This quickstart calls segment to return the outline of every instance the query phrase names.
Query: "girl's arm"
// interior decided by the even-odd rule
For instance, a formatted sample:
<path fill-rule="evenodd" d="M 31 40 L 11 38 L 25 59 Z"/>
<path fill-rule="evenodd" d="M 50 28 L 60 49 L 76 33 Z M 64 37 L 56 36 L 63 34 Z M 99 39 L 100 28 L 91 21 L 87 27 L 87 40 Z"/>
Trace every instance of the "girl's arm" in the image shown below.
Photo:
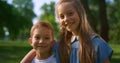
<path fill-rule="evenodd" d="M 32 49 L 32 50 L 28 52 L 25 56 L 20 62 L 21 63 L 31 63 L 32 59 L 35 57 L 36 53 L 34 49 Z"/>

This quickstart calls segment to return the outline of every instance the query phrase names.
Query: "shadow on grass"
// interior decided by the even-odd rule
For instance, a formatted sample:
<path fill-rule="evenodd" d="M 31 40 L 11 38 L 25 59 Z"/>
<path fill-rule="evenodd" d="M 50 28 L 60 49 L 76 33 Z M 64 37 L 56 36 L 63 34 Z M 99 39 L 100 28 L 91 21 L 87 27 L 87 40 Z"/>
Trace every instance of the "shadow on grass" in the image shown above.
<path fill-rule="evenodd" d="M 111 63 L 120 63 L 120 53 L 113 53 L 113 54 L 112 58 Z"/>
<path fill-rule="evenodd" d="M 25 47 L 21 46 L 0 46 L 0 62 L 3 63 L 19 63 L 20 61 L 25 55 L 26 53 L 27 55 L 28 51 L 29 51 L 33 48 L 26 46 L 28 47 L 23 46 Z"/>
<path fill-rule="evenodd" d="M 120 58 L 113 58 L 111 62 L 112 63 L 120 63 Z"/>
<path fill-rule="evenodd" d="M 113 53 L 114 56 L 120 56 L 120 53 Z"/>

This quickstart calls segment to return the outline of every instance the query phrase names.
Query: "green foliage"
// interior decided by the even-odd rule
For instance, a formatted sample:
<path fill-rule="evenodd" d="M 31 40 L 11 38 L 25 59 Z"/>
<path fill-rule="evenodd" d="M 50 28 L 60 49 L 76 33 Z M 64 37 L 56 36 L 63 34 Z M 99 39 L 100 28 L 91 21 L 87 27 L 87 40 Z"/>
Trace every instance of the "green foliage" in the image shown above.
<path fill-rule="evenodd" d="M 120 21 L 117 23 L 112 25 L 110 32 L 110 36 L 108 37 L 112 40 L 109 40 L 114 43 L 119 43 L 120 45 Z"/>
<path fill-rule="evenodd" d="M 113 0 L 113 2 L 112 2 L 108 0 L 110 2 L 106 2 L 107 8 L 106 7 L 107 11 L 107 16 L 109 27 L 109 41 L 115 43 L 120 43 L 120 38 L 119 40 L 120 36 L 120 7 L 119 9 L 120 5 L 120 0 Z M 99 14 L 98 9 L 99 11 L 99 4 L 98 6 L 99 1 L 97 0 L 88 0 L 88 2 L 89 6 L 94 18 L 95 19 L 92 19 L 96 21 L 91 23 L 97 24 L 96 25 L 97 31 L 97 33 L 101 33 L 100 30 L 101 32 L 100 28 L 101 24 L 100 23 L 99 16 L 100 18 Z"/>
<path fill-rule="evenodd" d="M 46 3 L 40 8 L 44 11 L 43 12 L 40 16 L 40 20 L 44 20 L 47 21 L 51 23 L 55 31 L 55 36 L 57 40 L 58 38 L 58 25 L 55 20 L 55 13 L 54 15 L 55 11 L 55 7 L 53 6 L 55 6 L 55 2 L 51 2 L 50 4 L 46 4 Z"/>
<path fill-rule="evenodd" d="M 3 29 L 3 27 L 6 27 L 8 30 L 10 34 L 10 38 L 13 39 L 21 38 L 22 39 L 28 38 L 29 34 L 30 27 L 32 26 L 32 18 L 36 16 L 35 15 L 33 12 L 33 5 L 32 0 L 13 0 L 13 3 L 11 4 L 9 4 L 5 1 L 7 0 L 0 0 L 0 39 L 3 39 L 5 37 L 5 33 Z M 107 6 L 107 15 L 109 27 L 110 28 L 109 31 L 109 41 L 112 42 L 116 43 L 120 43 L 120 15 L 120 0 L 114 0 L 114 2 L 106 2 Z M 52 2 L 49 4 L 44 4 L 41 9 L 43 10 L 43 12 L 41 16 L 40 15 L 40 20 L 42 20 L 49 21 L 53 26 L 55 30 L 55 35 L 56 39 L 58 39 L 59 29 L 58 31 L 59 27 L 58 29 L 58 24 L 55 20 L 55 4 L 56 3 Z M 88 0 L 88 4 L 90 8 L 92 14 L 94 18 L 91 20 L 93 20 L 92 23 L 96 26 L 93 26 L 97 28 L 97 31 L 99 34 L 101 30 L 100 29 L 101 24 L 100 23 L 99 18 L 99 14 L 98 9 L 99 11 L 99 4 L 98 6 L 99 1 L 97 0 Z M 85 0 L 81 0 L 83 1 Z"/>
<path fill-rule="evenodd" d="M 12 16 L 13 16 L 12 12 L 12 8 L 13 6 L 7 4 L 6 1 L 2 1 L 0 0 L 0 38 L 3 38 L 4 36 L 4 32 L 3 27 L 8 24 L 5 22 L 8 21 L 10 22 Z M 11 13 L 10 14 L 10 12 L 11 12 Z M 9 24 L 10 24 L 10 23 L 9 22 Z"/>
<path fill-rule="evenodd" d="M 108 9 L 108 17 L 110 29 L 109 32 L 109 40 L 114 43 L 120 43 L 120 38 L 119 40 L 120 36 L 120 7 L 119 9 L 120 5 L 120 3 L 119 5 L 120 1 L 118 0 L 116 0 L 112 3 L 110 3 L 106 6 L 108 6 L 107 11 Z"/>
<path fill-rule="evenodd" d="M 31 19 L 36 16 L 33 11 L 32 8 L 33 10 L 33 5 L 32 0 L 13 0 L 13 5 L 16 6 L 16 7 L 21 14 L 23 16 L 29 19 Z"/>
<path fill-rule="evenodd" d="M 4 34 L 3 27 L 6 27 L 8 29 L 10 36 L 9 34 L 10 39 L 14 40 L 15 39 L 16 39 L 21 36 L 24 37 L 24 33 L 26 36 L 28 34 L 29 30 L 32 25 L 32 18 L 35 17 L 35 13 L 34 15 L 32 8 L 33 10 L 33 4 L 31 0 L 13 0 L 13 4 L 9 4 L 5 1 L 1 0 L 3 1 L 0 0 L 0 10 L 1 8 L 0 13 L 0 18 L 1 16 L 0 21 L 1 21 L 0 26 L 0 39 L 2 37 L 3 39 L 5 35 Z M 27 29 L 27 33 L 25 34 L 25 33 Z M 20 32 L 23 31 L 25 32 Z"/>

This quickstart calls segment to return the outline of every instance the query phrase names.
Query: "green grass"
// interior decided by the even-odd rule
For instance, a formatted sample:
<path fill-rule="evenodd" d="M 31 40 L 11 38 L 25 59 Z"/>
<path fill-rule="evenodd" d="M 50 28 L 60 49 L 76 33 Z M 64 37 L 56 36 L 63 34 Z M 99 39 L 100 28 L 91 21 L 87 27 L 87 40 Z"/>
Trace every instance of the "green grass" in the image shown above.
<path fill-rule="evenodd" d="M 0 63 L 19 63 L 21 60 L 25 55 L 26 53 L 27 55 L 28 51 L 30 51 L 32 48 L 27 41 L 6 41 L 8 42 L 4 41 L 0 41 Z M 111 61 L 112 59 L 111 63 L 120 63 L 120 49 L 119 51 L 120 47 L 120 44 L 110 44 L 111 48 L 112 47 L 114 51 Z"/>
<path fill-rule="evenodd" d="M 112 62 L 110 63 L 120 63 L 120 44 L 110 44 L 110 45 L 113 49 L 113 51 Z"/>
<path fill-rule="evenodd" d="M 21 59 L 26 55 L 24 54 L 27 54 L 29 50 L 30 52 L 31 48 L 31 47 L 27 41 L 26 42 L 24 41 L 10 41 L 6 42 L 4 41 L 0 41 L 0 63 L 19 63 Z"/>

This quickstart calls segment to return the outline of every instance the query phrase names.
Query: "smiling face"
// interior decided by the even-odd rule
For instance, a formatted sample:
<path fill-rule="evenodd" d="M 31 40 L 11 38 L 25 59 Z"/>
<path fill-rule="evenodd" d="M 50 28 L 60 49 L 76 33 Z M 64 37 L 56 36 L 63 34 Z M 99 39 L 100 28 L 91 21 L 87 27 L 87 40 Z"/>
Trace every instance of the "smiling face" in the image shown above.
<path fill-rule="evenodd" d="M 30 39 L 31 45 L 37 52 L 42 53 L 46 53 L 50 52 L 53 42 L 53 36 L 52 38 L 53 34 L 52 36 L 52 31 L 49 29 L 45 27 L 39 27 L 41 28 L 36 28 L 33 32 L 33 34 L 31 38 Z"/>
<path fill-rule="evenodd" d="M 76 10 L 69 2 L 64 2 L 66 3 L 61 3 L 57 8 L 57 12 L 58 18 L 60 22 L 61 25 L 63 26 L 69 31 L 75 33 L 73 32 L 77 32 L 77 29 L 79 25 L 80 21 L 78 14 Z"/>

